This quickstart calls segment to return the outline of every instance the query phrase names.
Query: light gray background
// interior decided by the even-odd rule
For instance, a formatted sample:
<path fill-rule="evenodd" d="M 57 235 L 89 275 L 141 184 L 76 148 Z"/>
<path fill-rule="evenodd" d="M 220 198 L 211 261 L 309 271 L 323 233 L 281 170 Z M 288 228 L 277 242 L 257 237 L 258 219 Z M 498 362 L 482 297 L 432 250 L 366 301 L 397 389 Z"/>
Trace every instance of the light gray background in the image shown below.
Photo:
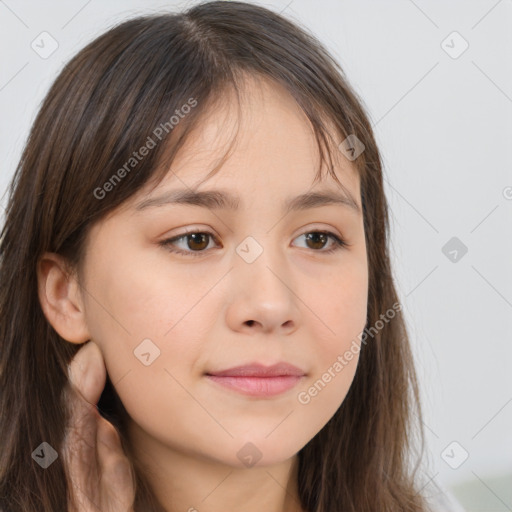
<path fill-rule="evenodd" d="M 467 1 L 394 1 L 276 0 L 260 3 L 286 15 L 308 27 L 334 53 L 369 112 L 383 156 L 387 195 L 391 206 L 392 232 L 391 248 L 399 292 L 409 324 L 421 386 L 430 457 L 429 479 L 453 489 L 467 509 L 486 512 L 512 510 L 512 481 L 512 233 L 512 4 L 511 0 Z M 148 12 L 173 10 L 195 2 L 115 0 L 32 1 L 0 0 L 0 113 L 1 193 L 6 189 L 41 101 L 63 64 L 93 38 L 118 21 Z M 51 56 L 43 60 L 30 46 L 44 30 L 50 33 L 60 46 Z M 441 250 L 455 236 L 469 251 L 454 263 Z M 470 44 L 465 52 L 453 59 L 462 44 L 451 32 L 456 31 Z M 463 455 L 466 450 L 470 457 L 456 469 L 452 469 Z M 453 441 L 458 442 L 442 457 L 443 452 Z"/>

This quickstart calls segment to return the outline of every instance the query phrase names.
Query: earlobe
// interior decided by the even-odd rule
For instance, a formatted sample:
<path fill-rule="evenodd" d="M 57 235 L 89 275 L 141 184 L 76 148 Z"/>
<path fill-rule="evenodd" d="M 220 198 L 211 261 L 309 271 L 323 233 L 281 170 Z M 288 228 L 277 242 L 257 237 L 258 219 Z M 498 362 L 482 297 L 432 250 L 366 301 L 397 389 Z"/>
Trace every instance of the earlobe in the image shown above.
<path fill-rule="evenodd" d="M 38 289 L 39 300 L 44 314 L 48 321 L 62 338 L 72 343 L 81 344 L 91 339 L 86 323 L 84 307 L 78 280 L 75 274 L 68 271 L 69 267 L 63 257 L 54 253 L 46 253 L 39 259 L 37 267 Z"/>

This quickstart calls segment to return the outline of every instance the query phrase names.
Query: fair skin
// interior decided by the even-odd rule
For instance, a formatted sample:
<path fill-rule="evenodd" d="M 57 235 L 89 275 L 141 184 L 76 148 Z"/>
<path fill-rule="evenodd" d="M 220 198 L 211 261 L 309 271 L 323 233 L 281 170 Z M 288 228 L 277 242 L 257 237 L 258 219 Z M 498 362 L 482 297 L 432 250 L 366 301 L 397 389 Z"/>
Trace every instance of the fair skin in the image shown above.
<path fill-rule="evenodd" d="M 96 403 L 104 384 L 102 363 L 131 418 L 128 438 L 142 464 L 158 498 L 169 512 L 190 511 L 300 512 L 297 484 L 298 451 L 322 429 L 344 400 L 357 368 L 358 354 L 307 404 L 299 402 L 298 395 L 314 385 L 363 331 L 366 319 L 368 283 L 367 259 L 358 174 L 353 163 L 340 154 L 334 159 L 336 175 L 355 200 L 360 211 L 338 203 L 283 213 L 283 205 L 287 198 L 314 191 L 344 192 L 330 176 L 313 185 L 319 155 L 313 133 L 292 97 L 280 88 L 265 82 L 248 81 L 240 119 L 237 110 L 218 106 L 191 135 L 162 182 L 153 191 L 143 190 L 94 227 L 89 236 L 82 283 L 66 276 L 61 258 L 46 253 L 39 270 L 40 300 L 47 318 L 63 338 L 76 344 L 91 340 L 86 367 L 97 376 L 89 381 L 88 402 Z M 299 367 L 305 374 L 294 388 L 272 397 L 247 396 L 211 381 L 204 373 L 258 361 L 268 366 L 282 360 Z M 197 191 L 223 189 L 240 198 L 239 211 L 178 204 L 136 209 L 138 203 L 171 190 L 194 189 L 225 153 L 235 131 L 237 121 L 241 123 L 235 148 L 219 172 L 198 187 Z M 145 338 L 160 349 L 160 355 L 147 367 L 133 353 Z M 101 435 L 113 442 L 99 447 L 122 464 L 122 453 L 115 449 L 115 432 L 97 418 Z M 248 442 L 255 446 L 261 456 L 250 468 L 236 455 Z M 308 240 L 308 233 L 327 230 L 350 244 L 328 254 L 324 252 L 336 245 L 332 237 Z M 184 234 L 185 230 L 213 234 L 205 238 L 184 237 L 165 248 L 158 243 Z M 262 253 L 250 263 L 237 252 L 237 246 L 252 254 L 260 246 Z M 172 248 L 199 255 L 195 257 L 169 252 Z"/>

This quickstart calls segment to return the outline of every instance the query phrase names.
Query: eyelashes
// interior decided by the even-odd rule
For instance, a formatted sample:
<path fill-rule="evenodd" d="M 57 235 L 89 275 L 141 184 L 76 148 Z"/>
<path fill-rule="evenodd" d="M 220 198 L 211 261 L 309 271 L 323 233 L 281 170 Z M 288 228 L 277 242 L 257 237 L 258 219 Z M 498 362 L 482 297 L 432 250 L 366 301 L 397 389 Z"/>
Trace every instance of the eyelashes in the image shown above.
<path fill-rule="evenodd" d="M 163 247 L 170 252 L 182 255 L 186 257 L 196 257 L 201 256 L 211 251 L 208 247 L 209 243 L 207 243 L 206 248 L 202 248 L 198 250 L 185 250 L 176 248 L 176 243 L 182 240 L 186 243 L 192 241 L 193 244 L 204 245 L 204 241 L 208 239 L 208 237 L 218 243 L 218 241 L 214 234 L 208 231 L 200 230 L 187 232 L 159 242 L 158 245 Z M 308 235 L 306 238 L 306 243 L 310 241 L 314 244 L 322 243 L 330 239 L 332 241 L 330 249 L 310 249 L 314 252 L 325 254 L 331 254 L 349 246 L 346 241 L 330 231 L 322 230 L 313 230 L 305 232 L 297 237 L 298 238 Z"/>

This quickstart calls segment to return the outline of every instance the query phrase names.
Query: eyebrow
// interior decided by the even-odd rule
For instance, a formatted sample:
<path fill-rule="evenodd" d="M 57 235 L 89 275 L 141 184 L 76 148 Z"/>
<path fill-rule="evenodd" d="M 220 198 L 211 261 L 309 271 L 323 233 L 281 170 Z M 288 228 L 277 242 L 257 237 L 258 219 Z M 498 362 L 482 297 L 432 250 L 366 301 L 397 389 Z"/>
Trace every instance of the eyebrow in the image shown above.
<path fill-rule="evenodd" d="M 165 205 L 174 204 L 190 205 L 202 207 L 213 210 L 226 209 L 237 211 L 240 206 L 240 199 L 227 191 L 219 190 L 196 191 L 187 189 L 188 190 L 179 190 L 169 191 L 159 196 L 147 199 L 136 205 L 136 210 L 139 211 L 154 207 L 160 207 Z M 351 198 L 334 191 L 324 191 L 320 192 L 310 192 L 294 197 L 288 198 L 283 205 L 283 212 L 288 213 L 292 211 L 298 211 L 330 205 L 339 205 L 347 207 L 356 213 L 361 215 L 361 209 L 357 203 Z"/>

